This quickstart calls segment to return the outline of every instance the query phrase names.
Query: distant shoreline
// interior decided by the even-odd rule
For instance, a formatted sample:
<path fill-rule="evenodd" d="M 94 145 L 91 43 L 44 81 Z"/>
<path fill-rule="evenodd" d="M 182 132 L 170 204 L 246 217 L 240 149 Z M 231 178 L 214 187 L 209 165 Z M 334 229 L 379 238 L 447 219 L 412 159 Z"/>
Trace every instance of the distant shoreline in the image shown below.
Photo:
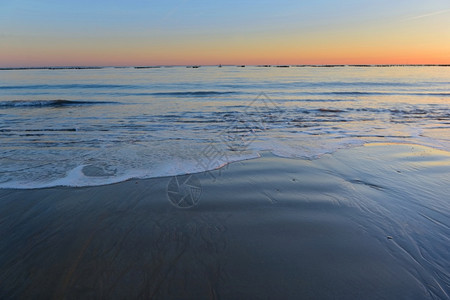
<path fill-rule="evenodd" d="M 159 68 L 182 67 L 192 68 L 207 67 L 243 67 L 247 66 L 252 67 L 276 67 L 280 68 L 299 67 L 329 67 L 327 68 L 336 67 L 450 67 L 450 64 L 305 64 L 283 65 L 243 65 L 239 64 L 235 65 L 222 65 L 162 65 L 140 66 L 59 66 L 37 67 L 0 67 L 0 71 L 19 70 L 77 70 L 115 68 L 127 68 L 142 69 Z"/>

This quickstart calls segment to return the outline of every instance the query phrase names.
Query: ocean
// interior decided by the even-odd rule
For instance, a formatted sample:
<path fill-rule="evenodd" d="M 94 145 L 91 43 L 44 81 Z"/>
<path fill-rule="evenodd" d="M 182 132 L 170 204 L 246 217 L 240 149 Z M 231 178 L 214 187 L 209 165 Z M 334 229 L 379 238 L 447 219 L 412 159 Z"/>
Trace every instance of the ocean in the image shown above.
<path fill-rule="evenodd" d="M 0 70 L 0 188 L 14 188 L 21 189 L 60 186 L 84 186 L 110 184 L 133 178 L 148 178 L 186 174 L 215 169 L 231 162 L 254 158 L 267 151 L 282 157 L 314 159 L 339 149 L 359 146 L 369 142 L 413 143 L 450 151 L 450 66 L 415 66 L 371 67 L 355 66 L 315 67 L 311 66 L 271 67 L 204 66 L 197 68 L 178 67 L 150 68 L 118 67 L 91 68 L 7 69 Z"/>

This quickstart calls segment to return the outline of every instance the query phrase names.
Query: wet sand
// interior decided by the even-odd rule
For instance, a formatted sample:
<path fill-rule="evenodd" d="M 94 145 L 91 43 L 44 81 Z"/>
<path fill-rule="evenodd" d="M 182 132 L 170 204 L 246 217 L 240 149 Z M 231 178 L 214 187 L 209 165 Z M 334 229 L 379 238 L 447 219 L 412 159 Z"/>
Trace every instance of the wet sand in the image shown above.
<path fill-rule="evenodd" d="M 0 190 L 0 299 L 301 299 L 444 299 L 450 296 L 450 200 L 450 153 L 416 145 L 374 144 L 357 148 L 341 150 L 316 160 L 287 159 L 265 154 L 260 158 L 231 164 L 219 170 L 193 175 L 192 186 L 168 197 L 168 189 L 173 192 L 174 178 L 135 180 L 106 186 L 78 188 L 57 188 L 30 190 Z M 192 192 L 180 204 L 188 204 L 191 196 L 199 202 L 191 208 L 178 208 L 168 200 Z M 180 184 L 188 177 L 176 177 Z"/>

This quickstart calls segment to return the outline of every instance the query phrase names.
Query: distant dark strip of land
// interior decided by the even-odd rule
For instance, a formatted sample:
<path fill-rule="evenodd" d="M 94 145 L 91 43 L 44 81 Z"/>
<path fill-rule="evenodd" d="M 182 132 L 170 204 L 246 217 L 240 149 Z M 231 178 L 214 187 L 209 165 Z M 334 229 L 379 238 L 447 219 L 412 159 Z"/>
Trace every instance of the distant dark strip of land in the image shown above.
<path fill-rule="evenodd" d="M 253 65 L 256 67 L 276 67 L 280 68 L 299 67 L 323 67 L 327 68 L 338 67 L 450 67 L 450 64 L 346 64 L 320 64 L 316 65 L 308 64 L 301 64 L 299 65 Z M 127 68 L 142 69 L 175 67 L 177 67 L 173 65 L 161 66 L 156 66 L 73 66 L 51 67 L 0 67 L 0 71 L 17 70 L 81 70 L 92 69 L 117 68 Z M 194 65 L 192 66 L 188 65 L 182 67 L 195 68 L 199 68 L 201 65 Z M 223 65 L 224 66 L 232 66 L 245 67 L 245 65 Z M 214 66 L 216 65 L 204 65 L 207 66 Z M 217 66 L 222 67 L 222 64 Z"/>

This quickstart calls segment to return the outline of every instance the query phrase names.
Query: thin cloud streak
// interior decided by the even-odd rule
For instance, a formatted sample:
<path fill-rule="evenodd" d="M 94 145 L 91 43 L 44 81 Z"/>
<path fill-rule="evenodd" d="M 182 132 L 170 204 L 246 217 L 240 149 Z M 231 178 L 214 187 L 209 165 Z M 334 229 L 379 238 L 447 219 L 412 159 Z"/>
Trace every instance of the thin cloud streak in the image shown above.
<path fill-rule="evenodd" d="M 447 10 L 442 10 L 426 14 L 417 16 L 409 17 L 402 20 L 403 21 L 407 21 L 419 19 L 426 18 L 428 17 L 437 15 L 442 14 L 449 13 L 450 11 L 450 9 L 445 9 Z"/>

